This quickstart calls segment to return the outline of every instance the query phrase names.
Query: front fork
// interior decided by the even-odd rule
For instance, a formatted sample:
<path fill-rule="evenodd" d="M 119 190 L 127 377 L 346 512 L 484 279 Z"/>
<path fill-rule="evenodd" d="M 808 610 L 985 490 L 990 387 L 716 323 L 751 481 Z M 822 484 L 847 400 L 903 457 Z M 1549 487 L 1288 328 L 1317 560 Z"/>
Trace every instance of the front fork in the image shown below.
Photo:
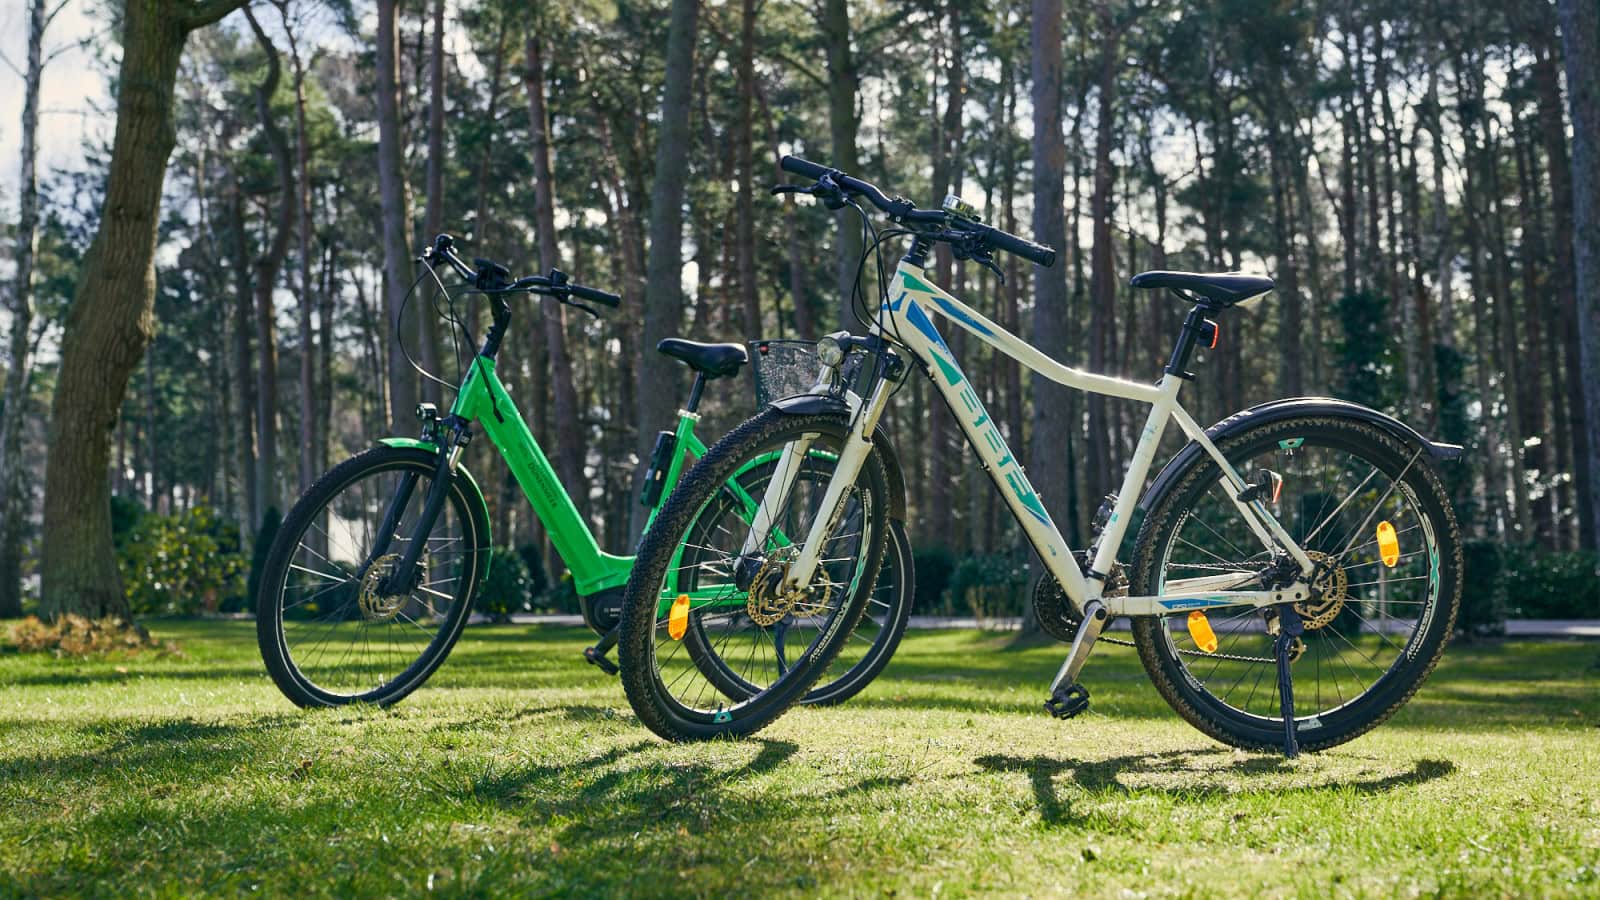
<path fill-rule="evenodd" d="M 400 559 L 379 585 L 385 595 L 408 593 L 416 587 L 418 563 L 426 549 L 428 539 L 447 498 L 461 454 L 471 437 L 467 421 L 455 415 L 436 421 L 425 407 L 419 407 L 419 416 L 424 422 L 423 437 L 433 441 L 439 448 L 435 472 L 420 516 L 416 519 Z M 418 474 L 408 473 L 391 500 L 372 550 L 362 568 L 364 572 L 385 555 L 402 524 L 401 518 L 414 492 Z"/>
<path fill-rule="evenodd" d="M 872 435 L 887 403 L 893 384 L 886 378 L 874 378 L 875 383 L 868 397 L 860 402 L 819 508 L 826 512 L 813 522 L 806 536 L 799 556 L 789 570 L 790 586 L 797 588 L 808 587 L 819 566 L 824 546 L 843 512 L 848 491 L 854 485 L 867 458 L 873 449 Z M 800 441 L 785 449 L 785 462 L 792 453 L 798 459 L 804 459 L 805 449 L 795 450 Z M 781 489 L 786 493 L 790 486 L 784 484 Z M 759 537 L 753 528 L 751 538 Z"/>

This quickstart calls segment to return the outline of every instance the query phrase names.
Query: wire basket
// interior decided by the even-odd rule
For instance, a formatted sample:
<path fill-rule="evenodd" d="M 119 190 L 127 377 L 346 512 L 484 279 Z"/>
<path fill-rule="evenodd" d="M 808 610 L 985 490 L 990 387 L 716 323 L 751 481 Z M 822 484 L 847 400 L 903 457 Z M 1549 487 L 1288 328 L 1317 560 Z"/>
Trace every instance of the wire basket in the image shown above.
<path fill-rule="evenodd" d="M 758 409 L 778 400 L 810 392 L 816 384 L 822 367 L 816 353 L 816 342 L 800 340 L 761 340 L 750 342 L 751 369 Z M 835 388 L 852 383 L 861 364 L 862 353 L 849 353 L 833 383 Z"/>

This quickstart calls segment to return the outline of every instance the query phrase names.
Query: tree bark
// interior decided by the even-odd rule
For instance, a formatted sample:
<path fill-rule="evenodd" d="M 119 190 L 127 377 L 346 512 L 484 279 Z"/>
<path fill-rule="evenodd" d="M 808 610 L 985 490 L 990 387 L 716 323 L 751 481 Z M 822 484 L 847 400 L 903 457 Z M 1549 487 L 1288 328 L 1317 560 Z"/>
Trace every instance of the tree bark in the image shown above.
<path fill-rule="evenodd" d="M 738 193 L 735 199 L 736 231 L 735 242 L 739 297 L 744 319 L 744 333 L 751 338 L 757 338 L 763 331 L 759 295 L 756 283 L 753 124 L 756 87 L 754 65 L 755 23 L 756 12 L 755 0 L 741 0 L 741 25 L 737 71 L 739 97 L 733 142 L 737 169 Z"/>
<path fill-rule="evenodd" d="M 38 222 L 38 188 L 36 170 L 39 99 L 43 66 L 42 45 L 47 22 L 46 0 L 31 0 L 21 128 L 21 158 L 18 185 L 18 220 L 14 244 L 15 277 L 10 309 L 9 358 L 0 410 L 0 619 L 21 616 L 21 566 L 22 544 L 27 521 L 27 493 L 21 449 L 22 428 L 32 417 L 26 414 L 31 376 L 32 279 Z"/>
<path fill-rule="evenodd" d="M 278 6 L 289 47 L 295 103 L 296 193 L 299 282 L 297 313 L 300 346 L 299 363 L 300 412 L 299 489 L 302 493 L 309 489 L 318 472 L 319 447 L 327 436 L 319 434 L 318 396 L 316 370 L 316 344 L 312 321 L 317 302 L 313 292 L 313 258 L 311 247 L 313 230 L 309 165 L 310 151 L 306 116 L 305 65 L 288 11 L 287 0 Z M 322 390 L 331 391 L 331 381 Z"/>
<path fill-rule="evenodd" d="M 1092 233 L 1090 288 L 1092 306 L 1090 324 L 1089 371 L 1107 372 L 1115 313 L 1116 280 L 1113 255 L 1111 217 L 1115 173 L 1112 167 L 1111 154 L 1116 122 L 1117 80 L 1120 58 L 1120 36 L 1109 5 L 1101 4 L 1098 9 L 1102 45 L 1097 78 L 1097 114 L 1093 182 L 1090 204 Z M 1110 428 L 1105 396 L 1091 393 L 1087 398 L 1088 416 L 1087 464 L 1090 478 L 1088 487 L 1090 503 L 1111 489 Z"/>
<path fill-rule="evenodd" d="M 1590 0 L 1557 0 L 1569 93 L 1568 100 L 1574 135 L 1572 143 L 1573 250 L 1581 372 L 1584 384 L 1590 388 L 1600 384 L 1600 72 L 1595 67 L 1595 60 L 1600 59 L 1600 9 Z M 1584 403 L 1588 461 L 1591 476 L 1600 472 L 1600 389 L 1585 390 Z M 1593 533 L 1600 534 L 1600 478 L 1591 477 L 1589 498 Z"/>
<path fill-rule="evenodd" d="M 417 379 L 401 348 L 405 328 L 401 318 L 402 309 L 412 280 L 409 245 L 410 215 L 404 164 L 397 78 L 397 67 L 399 51 L 397 25 L 399 0 L 378 0 L 375 85 L 378 128 L 378 168 L 382 226 L 384 307 L 393 329 L 386 352 L 390 400 L 389 414 L 391 430 L 406 431 L 413 420 L 417 397 Z"/>
<path fill-rule="evenodd" d="M 675 362 L 654 351 L 655 343 L 677 331 L 682 317 L 682 258 L 683 200 L 689 142 L 689 118 L 699 0 L 672 0 L 665 77 L 650 206 L 650 236 L 646 273 L 649 290 L 644 302 L 639 381 L 650 388 L 638 392 L 639 451 L 642 459 L 649 451 L 655 428 L 669 423 L 677 399 L 667 387 L 678 382 Z M 641 507 L 634 506 L 634 535 L 642 529 Z"/>
<path fill-rule="evenodd" d="M 1032 0 L 1032 19 L 1030 27 L 1033 123 L 1032 140 L 1034 241 L 1059 249 L 1066 243 L 1065 200 L 1065 147 L 1062 129 L 1062 0 Z M 1072 522 L 1076 511 L 1061 508 L 1066 497 L 1069 473 L 1065 451 L 1075 426 L 1070 417 L 1067 389 L 1034 372 L 1030 378 L 1034 403 L 1033 423 L 1027 447 L 1027 461 L 1035 491 L 1048 507 L 1054 499 L 1055 515 Z M 1035 299 L 1031 328 L 1031 343 L 1052 355 L 1067 346 L 1067 289 L 1063 269 L 1036 269 Z M 1024 629 L 1037 629 L 1030 606 L 1024 621 Z"/>
<path fill-rule="evenodd" d="M 429 94 L 427 135 L 428 157 L 425 172 L 425 205 L 423 241 L 432 241 L 444 228 L 443 170 L 446 162 L 444 115 L 446 102 L 445 81 L 446 58 L 443 41 L 446 0 L 433 0 L 428 72 Z M 417 329 L 422 368 L 436 376 L 441 376 L 441 358 L 437 321 L 425 307 L 419 307 Z M 439 404 L 441 396 L 439 383 L 430 378 L 421 378 L 421 394 L 426 401 Z"/>
<path fill-rule="evenodd" d="M 128 0 L 123 9 L 116 124 L 99 228 L 86 257 L 62 340 L 60 374 L 52 409 L 44 518 L 41 611 L 51 618 L 70 612 L 93 616 L 130 615 L 112 543 L 107 471 L 111 438 L 128 381 L 153 335 L 154 259 L 160 201 L 167 161 L 176 140 L 172 116 L 177 67 L 189 32 L 217 20 L 238 5 L 236 0 L 209 0 L 196 6 L 161 0 Z"/>
<path fill-rule="evenodd" d="M 831 157 L 826 163 L 845 172 L 855 174 L 860 172 L 857 143 L 859 124 L 856 105 L 860 76 L 851 45 L 851 29 L 848 0 L 824 0 L 820 26 L 825 46 L 829 77 L 828 90 Z M 856 287 L 856 274 L 863 247 L 860 223 L 856 213 L 848 208 L 834 212 L 838 232 L 835 246 L 840 328 L 857 327 L 850 300 Z"/>
<path fill-rule="evenodd" d="M 1548 168 L 1551 196 L 1553 247 L 1551 280 L 1561 321 L 1573 323 L 1579 318 L 1575 276 L 1575 244 L 1565 236 L 1575 235 L 1572 163 L 1568 149 L 1557 53 L 1561 52 L 1552 30 L 1539 33 L 1538 42 L 1545 45 L 1531 69 L 1538 100 L 1538 125 Z M 1557 405 L 1557 416 L 1567 421 L 1573 472 L 1573 493 L 1580 547 L 1597 548 L 1595 484 L 1600 469 L 1596 469 L 1587 430 L 1583 426 L 1584 416 L 1573 411 L 1584 410 L 1588 395 L 1600 392 L 1583 374 L 1580 329 L 1573 327 L 1562 328 L 1561 352 L 1565 399 Z"/>
<path fill-rule="evenodd" d="M 281 75 L 278 53 L 246 5 L 245 15 L 268 61 L 266 77 L 254 90 L 257 113 L 276 167 L 281 193 L 272 236 L 254 263 L 256 341 L 258 350 L 256 409 L 258 435 L 257 482 L 263 516 L 282 509 L 281 492 L 277 474 L 277 411 L 278 403 L 274 292 L 287 252 L 290 233 L 295 227 L 295 180 L 287 140 L 274 118 L 270 105 Z"/>
<path fill-rule="evenodd" d="M 583 477 L 583 458 L 584 446 L 571 360 L 566 344 L 566 308 L 552 300 L 542 300 L 540 306 L 544 325 L 547 372 L 553 395 L 553 424 L 555 468 L 564 486 L 581 511 L 586 507 L 587 484 Z M 525 47 L 526 62 L 525 85 L 528 94 L 535 182 L 535 218 L 541 269 L 548 271 L 559 267 L 560 261 L 554 218 L 554 186 L 550 154 L 549 117 L 545 101 L 542 44 L 538 37 L 529 35 Z"/>

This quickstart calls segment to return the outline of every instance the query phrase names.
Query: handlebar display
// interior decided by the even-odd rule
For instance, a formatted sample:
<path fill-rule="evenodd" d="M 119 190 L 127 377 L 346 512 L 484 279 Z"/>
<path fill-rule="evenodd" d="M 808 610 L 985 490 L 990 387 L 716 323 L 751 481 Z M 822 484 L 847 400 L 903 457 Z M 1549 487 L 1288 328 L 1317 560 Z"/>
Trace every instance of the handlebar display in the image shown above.
<path fill-rule="evenodd" d="M 784 171 L 821 182 L 828 182 L 847 194 L 861 196 L 881 211 L 902 222 L 917 225 L 941 226 L 970 235 L 975 235 L 992 248 L 1013 254 L 1043 267 L 1052 267 L 1056 258 L 1056 250 L 996 228 L 967 220 L 954 219 L 944 211 L 920 209 L 905 199 L 891 199 L 873 184 L 840 171 L 791 155 L 786 155 L 780 159 L 780 168 Z"/>

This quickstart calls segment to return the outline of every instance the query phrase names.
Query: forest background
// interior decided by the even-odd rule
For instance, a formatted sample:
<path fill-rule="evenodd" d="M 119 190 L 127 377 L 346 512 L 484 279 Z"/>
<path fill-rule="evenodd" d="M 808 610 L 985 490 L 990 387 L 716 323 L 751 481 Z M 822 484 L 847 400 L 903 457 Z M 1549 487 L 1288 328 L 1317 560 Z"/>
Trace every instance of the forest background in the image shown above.
<path fill-rule="evenodd" d="M 599 321 L 552 305 L 520 305 L 499 371 L 604 546 L 625 553 L 635 538 L 639 461 L 687 393 L 687 373 L 651 350 L 658 339 L 810 338 L 853 323 L 846 302 L 861 246 L 856 222 L 767 192 L 784 152 L 828 163 L 929 206 L 957 192 L 998 225 L 1059 249 L 1052 270 L 1002 258 L 1004 277 L 939 256 L 938 281 L 1060 360 L 1132 378 L 1154 378 L 1184 311 L 1167 297 L 1126 287 L 1141 269 L 1252 270 L 1279 285 L 1258 312 L 1229 315 L 1185 402 L 1203 422 L 1282 395 L 1333 395 L 1376 406 L 1470 453 L 1448 473 L 1469 542 L 1468 626 L 1487 629 L 1506 616 L 1600 617 L 1596 532 L 1600 469 L 1600 101 L 1595 62 L 1600 3 L 1413 0 L 867 0 L 627 0 L 529 4 L 504 0 L 259 0 L 28 0 L 9 9 L 1 122 L 16 177 L 0 181 L 0 331 L 6 335 L 0 433 L 0 614 L 184 614 L 245 609 L 249 574 L 287 505 L 326 467 L 389 433 L 414 433 L 417 401 L 449 402 L 450 390 L 417 375 L 400 347 L 452 384 L 464 352 L 414 283 L 413 257 L 439 231 L 521 275 L 558 267 L 625 300 Z M 1020 614 L 1028 586 L 1026 546 L 944 410 L 921 384 L 889 416 L 908 468 L 921 611 Z M 959 333 L 952 340 L 1071 544 L 1081 547 L 1138 434 L 1137 409 L 1053 389 Z M 479 440 L 466 459 L 490 495 L 500 576 L 516 609 L 571 609 L 570 587 L 504 467 Z M 703 431 L 712 436 L 754 411 L 750 382 L 716 382 Z M 106 88 L 65 107 L 41 106 L 41 88 L 56 78 Z"/>

